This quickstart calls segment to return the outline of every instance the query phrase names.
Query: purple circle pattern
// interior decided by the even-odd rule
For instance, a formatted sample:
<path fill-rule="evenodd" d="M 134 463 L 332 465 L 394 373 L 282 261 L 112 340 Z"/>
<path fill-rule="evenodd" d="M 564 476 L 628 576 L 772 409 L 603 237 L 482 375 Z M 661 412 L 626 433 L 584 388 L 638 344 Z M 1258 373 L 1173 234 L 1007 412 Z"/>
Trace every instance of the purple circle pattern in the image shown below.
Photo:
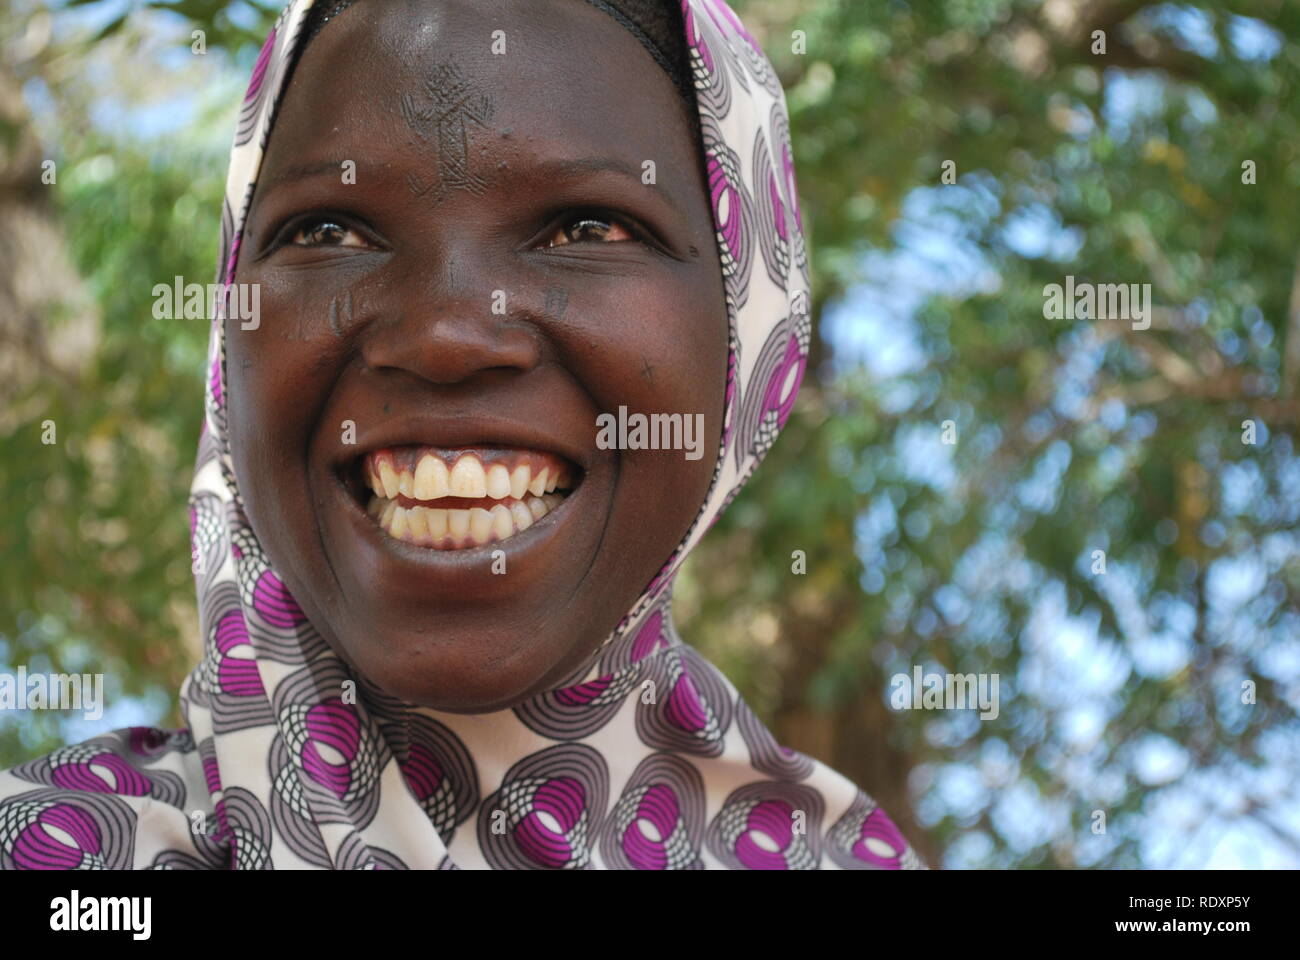
<path fill-rule="evenodd" d="M 825 804 L 819 792 L 803 785 L 771 781 L 765 781 L 740 787 L 729 796 L 709 827 L 708 844 L 710 852 L 729 869 L 768 870 L 806 870 L 819 868 L 821 860 L 821 823 Z"/>
<path fill-rule="evenodd" d="M 271 750 L 270 771 L 273 787 L 271 802 L 271 820 L 300 857 L 318 865 L 329 865 L 328 852 L 320 832 L 320 824 L 343 823 L 360 830 L 372 821 L 379 806 L 380 773 L 392 756 L 376 724 L 370 723 L 359 705 L 343 702 L 344 684 L 355 681 L 338 660 L 324 658 L 285 678 L 277 687 L 272 701 L 279 733 Z"/>
<path fill-rule="evenodd" d="M 743 65 L 747 73 L 751 76 L 773 96 L 784 96 L 779 81 L 760 46 L 726 3 L 715 0 L 703 0 L 703 6 L 716 27 L 719 35 L 726 37 L 727 48 L 732 54 L 731 63 L 738 65 Z"/>
<path fill-rule="evenodd" d="M 411 718 L 410 742 L 403 758 L 399 762 L 400 769 L 413 794 L 447 846 L 451 844 L 457 827 L 471 817 L 478 803 L 477 775 L 473 759 L 464 745 L 448 727 L 427 716 L 419 715 Z"/>
<path fill-rule="evenodd" d="M 167 735 L 151 754 L 131 749 L 132 742 L 144 749 L 152 740 L 140 732 L 149 728 L 129 728 L 127 739 L 110 735 L 97 737 L 60 748 L 47 755 L 13 768 L 11 774 L 30 783 L 79 792 L 149 798 L 179 808 L 184 806 L 186 793 L 184 784 L 179 776 L 170 771 L 150 768 L 149 764 L 167 753 L 170 740 Z M 176 740 L 177 749 L 185 742 L 182 737 Z"/>
<path fill-rule="evenodd" d="M 703 843 L 705 824 L 705 790 L 702 776 L 690 762 L 673 754 L 659 753 L 647 757 L 636 768 L 611 812 L 602 837 L 601 850 L 605 866 L 612 869 L 663 870 L 693 870 L 703 868 L 699 855 Z"/>
<path fill-rule="evenodd" d="M 716 122 L 704 115 L 701 122 L 706 155 L 707 181 L 729 312 L 739 311 L 747 303 L 755 230 L 754 205 L 740 171 L 740 158 L 728 144 Z"/>
<path fill-rule="evenodd" d="M 622 706 L 628 694 L 640 683 L 639 670 L 624 670 L 617 673 L 605 674 L 584 682 L 542 694 L 513 709 L 514 713 L 525 726 L 542 736 L 561 741 L 581 739 L 599 731 Z"/>
<path fill-rule="evenodd" d="M 0 870 L 128 869 L 132 867 L 136 814 L 125 802 L 111 795 L 99 793 L 79 793 L 57 788 L 30 791 L 0 800 Z"/>
<path fill-rule="evenodd" d="M 236 588 L 230 583 L 220 583 L 206 594 L 201 605 L 200 622 L 206 640 L 203 659 L 192 674 L 191 699 L 212 711 L 214 732 L 225 733 L 262 726 L 272 722 L 274 718 L 261 679 L 257 661 L 249 656 L 237 656 L 240 652 L 255 653 Z"/>
<path fill-rule="evenodd" d="M 589 869 L 592 865 L 592 850 L 604 821 L 609 789 L 607 764 L 599 752 L 583 744 L 562 744 L 534 753 L 515 764 L 504 776 L 500 787 L 481 806 L 478 823 L 478 841 L 484 855 L 492 869 Z"/>
<path fill-rule="evenodd" d="M 900 869 L 907 865 L 906 860 L 911 851 L 909 846 L 899 830 L 881 808 L 863 792 L 859 791 L 851 807 L 828 831 L 827 844 L 830 857 L 840 866 L 847 869 Z"/>
<path fill-rule="evenodd" d="M 720 58 L 730 58 L 730 52 L 724 40 L 709 17 L 700 18 L 693 5 L 687 2 L 682 2 L 686 39 L 696 97 L 702 108 L 701 113 L 708 112 L 717 117 L 725 116 L 731 111 L 732 99 L 731 83 L 733 75 L 743 87 L 744 76 L 726 68 Z"/>
<path fill-rule="evenodd" d="M 649 746 L 701 756 L 719 756 L 725 748 L 725 735 L 730 726 L 732 715 L 731 693 L 716 669 L 695 651 L 686 645 L 676 645 L 653 659 L 649 675 L 655 686 L 638 700 L 636 712 L 636 728 L 639 738 Z"/>

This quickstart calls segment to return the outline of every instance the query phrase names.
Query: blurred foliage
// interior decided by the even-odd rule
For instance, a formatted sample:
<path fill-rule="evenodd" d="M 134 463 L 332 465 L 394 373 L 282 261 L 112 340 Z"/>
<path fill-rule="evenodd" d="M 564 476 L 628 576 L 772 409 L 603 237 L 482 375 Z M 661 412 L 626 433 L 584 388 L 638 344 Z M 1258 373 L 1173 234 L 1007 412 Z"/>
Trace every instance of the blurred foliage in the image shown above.
<path fill-rule="evenodd" d="M 1296 796 L 1300 468 L 1295 455 L 1300 369 L 1300 303 L 1296 298 L 1300 6 L 1275 2 L 1221 4 L 1102 2 L 770 3 L 740 3 L 786 83 L 820 304 L 861 286 L 878 301 L 928 271 L 940 278 L 912 315 L 893 316 L 923 357 L 915 368 L 881 383 L 850 363 L 820 368 L 770 461 L 697 555 L 686 635 L 699 638 L 728 673 L 745 678 L 759 708 L 789 740 L 820 707 L 819 756 L 859 780 L 904 822 L 933 861 L 975 866 L 1200 864 L 1229 826 L 1296 861 L 1300 843 L 1287 799 Z M 996 720 L 876 709 L 893 674 L 913 668 L 1001 676 L 1002 712 Z M 1069 275 L 1099 283 L 1152 283 L 1156 311 L 1150 331 L 1123 321 L 1044 321 L 1042 288 Z M 807 583 L 789 572 L 793 549 L 808 550 Z M 1183 850 L 1159 849 L 1152 836 L 1183 833 Z M 1174 776 L 1150 770 L 1151 754 L 1171 756 Z M 1243 420 L 1261 424 L 1258 445 L 1242 444 Z M 745 644 L 746 618 L 774 640 Z M 806 31 L 807 54 L 790 54 L 792 31 Z M 941 444 L 942 421 L 955 421 L 958 444 Z M 1107 575 L 1092 574 L 1092 551 L 1106 551 Z M 1025 221 L 1042 224 L 1038 246 L 1023 239 Z M 1245 679 L 1257 683 L 1255 706 L 1240 703 Z M 1254 161 L 1259 183 L 1242 184 L 1242 161 Z M 872 267 L 871 251 L 911 250 Z M 1092 833 L 1093 810 L 1106 812 L 1107 834 Z M 1093 54 L 1093 30 L 1105 30 L 1107 53 Z M 942 184 L 943 161 L 954 161 L 957 184 Z M 962 260 L 981 265 L 962 290 Z M 1234 572 L 1249 588 L 1227 599 Z"/>
<path fill-rule="evenodd" d="M 214 139 L 202 123 L 197 131 L 146 143 L 90 122 L 96 85 L 76 67 L 86 52 L 75 44 L 41 49 L 38 62 L 26 64 L 62 110 L 45 155 L 58 164 L 51 213 L 63 221 L 68 250 L 102 316 L 98 350 L 78 376 L 41 375 L 29 396 L 14 403 L 31 414 L 7 437 L 0 486 L 7 516 L 0 528 L 0 663 L 38 669 L 104 672 L 108 705 L 126 696 L 148 696 L 151 704 L 168 704 L 167 722 L 180 725 L 174 694 L 199 650 L 185 506 L 202 413 L 201 375 L 208 333 L 204 322 L 153 318 L 153 285 L 176 276 L 210 279 L 215 259 L 228 132 Z M 38 712 L 0 719 L 0 766 L 63 741 L 58 714 Z M 115 73 L 138 74 L 139 38 L 126 34 L 105 58 Z M 230 131 L 234 101 L 217 117 L 199 118 Z M 40 442 L 45 419 L 56 423 L 56 444 Z"/>
<path fill-rule="evenodd" d="M 768 462 L 691 559 L 677 595 L 681 632 L 730 675 L 782 741 L 811 753 L 859 782 L 888 809 L 930 863 L 960 866 L 1201 866 L 1229 832 L 1299 863 L 1297 721 L 1300 466 L 1295 453 L 1300 375 L 1300 265 L 1294 227 L 1300 219 L 1300 6 L 1279 0 L 1170 5 L 1128 0 L 881 0 L 748 0 L 735 4 L 773 60 L 788 92 L 804 217 L 809 228 L 820 335 L 795 414 Z M 64 157 L 56 198 L 76 260 L 104 312 L 104 340 L 93 365 L 76 384 L 41 380 L 38 413 L 5 441 L 1 663 L 130 663 L 124 692 L 172 695 L 191 655 L 194 620 L 183 505 L 197 429 L 204 329 L 149 318 L 150 286 L 160 278 L 210 274 L 226 152 L 210 140 L 211 116 L 180 137 L 108 138 L 93 122 L 86 84 L 57 63 L 82 55 L 110 20 L 16 67 L 46 84 L 59 111 L 48 146 Z M 246 67 L 270 19 L 269 5 L 213 2 L 138 4 L 94 50 L 131 49 L 159 26 L 143 7 L 173 7 L 174 44 L 187 46 L 191 27 L 208 31 L 209 56 Z M 891 711 L 888 678 L 913 668 L 1000 676 L 1000 716 Z M 1043 320 L 1043 287 L 1068 275 L 1098 283 L 1151 283 L 1156 310 L 1149 331 L 1121 321 Z M 896 372 L 873 374 L 852 334 L 870 321 L 913 348 L 918 361 Z M 60 730 L 29 719 L 0 724 L 0 767 L 61 742 Z M 58 452 L 39 445 L 39 421 L 49 415 L 61 425 Z M 1257 445 L 1241 442 L 1245 419 L 1260 424 Z M 807 574 L 792 573 L 793 551 L 807 552 Z M 1256 684 L 1256 704 L 1241 704 L 1243 680 Z M 953 421 L 957 445 L 941 443 L 941 423 Z M 1244 160 L 1255 162 L 1258 184 L 1242 183 Z M 1093 574 L 1094 550 L 1106 551 L 1107 573 Z M 1095 29 L 1106 32 L 1106 53 L 1092 53 Z M 1095 810 L 1106 813 L 1107 833 L 1094 834 Z"/>

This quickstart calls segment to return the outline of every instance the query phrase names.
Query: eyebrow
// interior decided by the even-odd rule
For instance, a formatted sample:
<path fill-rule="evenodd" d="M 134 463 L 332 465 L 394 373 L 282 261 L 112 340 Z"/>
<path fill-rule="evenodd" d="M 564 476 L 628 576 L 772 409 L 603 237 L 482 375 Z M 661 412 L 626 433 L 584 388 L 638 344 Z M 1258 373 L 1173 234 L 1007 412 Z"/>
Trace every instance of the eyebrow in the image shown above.
<path fill-rule="evenodd" d="M 542 160 L 528 164 L 522 176 L 531 179 L 548 179 L 560 181 L 570 181 L 578 179 L 584 174 L 597 173 L 612 173 L 627 179 L 635 180 L 638 185 L 642 185 L 642 168 L 612 157 L 602 156 Z M 682 207 L 666 190 L 656 188 L 654 195 L 659 197 L 684 219 L 688 219 Z"/>
<path fill-rule="evenodd" d="M 534 173 L 545 176 L 572 176 L 576 174 L 591 172 L 611 172 L 638 179 L 640 178 L 640 169 L 611 157 L 585 157 L 544 160 L 533 164 L 528 168 L 530 174 Z"/>
<path fill-rule="evenodd" d="M 337 159 L 308 164 L 298 164 L 289 166 L 268 180 L 266 186 L 267 190 L 288 180 L 299 180 L 329 172 L 340 172 L 345 159 Z"/>

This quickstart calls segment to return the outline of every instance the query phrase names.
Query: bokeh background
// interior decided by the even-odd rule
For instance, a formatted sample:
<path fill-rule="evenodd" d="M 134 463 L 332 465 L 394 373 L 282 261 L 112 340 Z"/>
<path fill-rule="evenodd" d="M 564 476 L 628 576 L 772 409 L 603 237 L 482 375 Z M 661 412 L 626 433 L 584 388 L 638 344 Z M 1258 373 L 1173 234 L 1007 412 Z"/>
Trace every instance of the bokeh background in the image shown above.
<path fill-rule="evenodd" d="M 735 5 L 774 61 L 787 91 L 816 291 L 814 361 L 791 422 L 764 469 L 697 552 L 678 589 L 681 632 L 734 679 L 781 740 L 839 768 L 880 800 L 931 865 L 951 867 L 1300 867 L 1300 456 L 1300 5 L 1290 0 L 1166 3 L 1137 0 L 738 0 Z M 181 723 L 174 695 L 198 650 L 185 501 L 200 420 L 206 323 L 152 318 L 153 284 L 212 280 L 222 184 L 236 110 L 258 47 L 280 4 L 247 0 L 0 0 L 0 670 L 104 672 L 109 708 L 97 724 L 54 712 L 0 714 L 0 768 L 114 726 Z M 1149 331 L 1121 321 L 1043 319 L 1043 287 L 1068 275 L 1098 283 L 1151 283 L 1156 307 Z M 891 710 L 889 676 L 924 670 L 999 675 L 1001 714 Z M 56 421 L 57 444 L 40 443 L 44 420 Z M 806 551 L 807 574 L 792 574 L 792 551 Z M 41 183 L 42 161 L 55 160 L 56 184 Z M 1106 551 L 1106 574 L 1093 573 L 1093 550 Z M 951 420 L 958 443 L 943 444 L 940 425 Z M 193 53 L 193 29 L 204 30 L 206 53 Z"/>

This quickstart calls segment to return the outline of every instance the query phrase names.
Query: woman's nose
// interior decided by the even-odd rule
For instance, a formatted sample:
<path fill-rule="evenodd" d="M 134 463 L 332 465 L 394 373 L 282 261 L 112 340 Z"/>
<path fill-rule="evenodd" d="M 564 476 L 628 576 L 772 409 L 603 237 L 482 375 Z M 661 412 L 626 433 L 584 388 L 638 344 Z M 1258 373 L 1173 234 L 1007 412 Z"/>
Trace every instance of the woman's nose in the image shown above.
<path fill-rule="evenodd" d="M 522 299 L 494 282 L 484 269 L 444 267 L 422 281 L 398 283 L 393 287 L 403 292 L 388 303 L 385 315 L 369 327 L 361 351 L 367 366 L 375 370 L 403 370 L 433 384 L 456 384 L 487 370 L 526 372 L 539 364 L 542 351 L 541 334 L 514 302 Z"/>

